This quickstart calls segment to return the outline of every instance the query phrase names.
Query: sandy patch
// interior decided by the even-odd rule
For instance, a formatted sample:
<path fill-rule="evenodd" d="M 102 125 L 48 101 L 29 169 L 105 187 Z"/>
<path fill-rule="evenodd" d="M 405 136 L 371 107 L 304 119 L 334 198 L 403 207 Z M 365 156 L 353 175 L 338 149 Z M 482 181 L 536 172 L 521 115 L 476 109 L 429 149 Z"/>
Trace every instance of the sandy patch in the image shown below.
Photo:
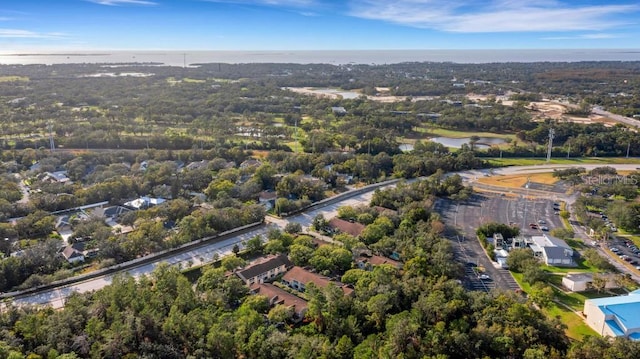
<path fill-rule="evenodd" d="M 521 175 L 517 175 L 495 176 L 478 178 L 477 182 L 489 185 L 512 188 L 523 188 L 527 181 L 528 180 L 535 183 L 550 185 L 555 184 L 558 180 L 558 178 L 554 177 L 552 173 L 535 173 L 537 174 Z"/>

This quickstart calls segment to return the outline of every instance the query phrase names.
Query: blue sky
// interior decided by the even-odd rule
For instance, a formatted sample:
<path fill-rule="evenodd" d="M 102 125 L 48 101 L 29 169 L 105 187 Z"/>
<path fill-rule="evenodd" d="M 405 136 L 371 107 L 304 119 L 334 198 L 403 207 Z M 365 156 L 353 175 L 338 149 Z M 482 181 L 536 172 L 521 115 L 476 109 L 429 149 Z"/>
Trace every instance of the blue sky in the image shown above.
<path fill-rule="evenodd" d="M 14 51 L 65 50 L 349 50 L 372 49 L 467 49 L 640 48 L 640 1 L 552 0 L 348 0 L 340 1 L 318 0 L 1 0 L 0 5 L 0 52 Z"/>

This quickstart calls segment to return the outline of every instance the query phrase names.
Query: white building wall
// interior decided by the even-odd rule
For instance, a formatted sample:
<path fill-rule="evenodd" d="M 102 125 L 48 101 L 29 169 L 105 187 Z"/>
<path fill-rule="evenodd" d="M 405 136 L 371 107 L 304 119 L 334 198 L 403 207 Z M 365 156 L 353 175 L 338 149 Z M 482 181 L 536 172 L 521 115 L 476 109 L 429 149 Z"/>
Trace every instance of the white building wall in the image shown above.
<path fill-rule="evenodd" d="M 607 333 L 608 328 L 605 324 L 606 319 L 604 313 L 596 305 L 592 304 L 590 300 L 586 300 L 583 312 L 586 317 L 586 323 L 593 329 L 598 333 L 604 336 L 606 335 L 615 336 L 611 333 Z"/>

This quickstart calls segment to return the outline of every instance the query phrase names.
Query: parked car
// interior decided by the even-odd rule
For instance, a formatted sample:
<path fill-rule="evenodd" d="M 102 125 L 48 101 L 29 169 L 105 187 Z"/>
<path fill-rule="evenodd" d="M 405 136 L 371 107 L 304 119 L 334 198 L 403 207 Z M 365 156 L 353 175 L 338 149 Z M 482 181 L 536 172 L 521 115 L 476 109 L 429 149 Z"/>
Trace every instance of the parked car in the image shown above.
<path fill-rule="evenodd" d="M 529 226 L 531 229 L 538 229 L 538 228 L 537 224 L 533 223 L 530 223 Z"/>
<path fill-rule="evenodd" d="M 541 219 L 537 221 L 539 222 L 537 223 L 542 224 L 546 224 L 546 221 L 542 219 Z"/>
<path fill-rule="evenodd" d="M 485 274 L 482 274 L 478 276 L 479 279 L 484 280 L 489 280 L 491 279 L 490 276 L 489 276 Z"/>
<path fill-rule="evenodd" d="M 542 226 L 539 228 L 543 231 L 549 231 L 549 228 L 546 226 Z"/>

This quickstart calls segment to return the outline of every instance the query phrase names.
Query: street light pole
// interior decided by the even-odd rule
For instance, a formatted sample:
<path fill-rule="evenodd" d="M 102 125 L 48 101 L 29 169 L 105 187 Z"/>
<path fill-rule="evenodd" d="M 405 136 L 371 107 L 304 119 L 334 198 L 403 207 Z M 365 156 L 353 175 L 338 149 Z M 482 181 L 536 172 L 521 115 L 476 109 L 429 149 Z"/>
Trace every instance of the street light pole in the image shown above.
<path fill-rule="evenodd" d="M 550 127 L 548 136 L 549 138 L 548 147 L 547 158 L 547 162 L 549 162 L 551 158 L 552 152 L 553 140 L 555 136 L 555 131 L 552 127 L 551 129 Z"/>
<path fill-rule="evenodd" d="M 524 232 L 526 224 L 526 219 L 527 203 L 529 190 L 529 186 L 530 180 L 528 176 L 527 181 L 526 185 L 525 183 L 526 192 L 524 200 L 523 220 L 522 228 L 522 232 Z"/>
<path fill-rule="evenodd" d="M 629 158 L 630 148 L 630 143 L 629 141 L 626 153 L 626 158 Z"/>

